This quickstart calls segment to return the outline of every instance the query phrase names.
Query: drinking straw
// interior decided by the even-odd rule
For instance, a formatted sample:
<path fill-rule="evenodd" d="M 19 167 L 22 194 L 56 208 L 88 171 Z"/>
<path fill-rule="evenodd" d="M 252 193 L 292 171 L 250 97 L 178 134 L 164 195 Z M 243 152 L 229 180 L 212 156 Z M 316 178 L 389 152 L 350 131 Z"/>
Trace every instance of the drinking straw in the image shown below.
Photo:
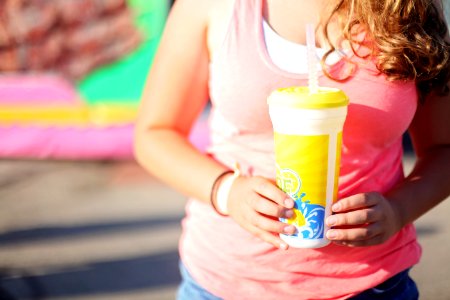
<path fill-rule="evenodd" d="M 315 29 L 313 24 L 309 23 L 306 26 L 306 35 L 307 49 L 308 71 L 308 84 L 310 93 L 318 93 L 318 83 L 317 66 L 317 62 L 315 42 Z"/>

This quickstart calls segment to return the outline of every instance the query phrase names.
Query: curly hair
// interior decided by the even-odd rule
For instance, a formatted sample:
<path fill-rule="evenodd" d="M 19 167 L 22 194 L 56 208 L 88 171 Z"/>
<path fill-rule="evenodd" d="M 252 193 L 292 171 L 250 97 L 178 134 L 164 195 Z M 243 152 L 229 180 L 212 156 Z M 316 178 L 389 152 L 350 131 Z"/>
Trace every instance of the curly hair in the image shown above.
<path fill-rule="evenodd" d="M 328 37 L 328 26 L 332 18 L 337 17 L 345 40 L 350 42 L 353 52 L 357 55 L 356 45 L 364 44 L 370 48 L 370 56 L 375 59 L 376 66 L 379 71 L 387 76 L 388 80 L 414 80 L 422 97 L 432 91 L 447 95 L 449 91 L 448 83 L 450 78 L 450 43 L 448 39 L 448 28 L 444 18 L 433 0 L 337 0 L 337 4 L 332 10 L 323 28 L 324 34 L 331 46 L 331 50 L 327 52 L 322 61 L 324 63 L 328 55 L 335 51 L 335 47 Z M 362 28 L 366 35 L 364 41 L 360 41 L 357 37 Z"/>

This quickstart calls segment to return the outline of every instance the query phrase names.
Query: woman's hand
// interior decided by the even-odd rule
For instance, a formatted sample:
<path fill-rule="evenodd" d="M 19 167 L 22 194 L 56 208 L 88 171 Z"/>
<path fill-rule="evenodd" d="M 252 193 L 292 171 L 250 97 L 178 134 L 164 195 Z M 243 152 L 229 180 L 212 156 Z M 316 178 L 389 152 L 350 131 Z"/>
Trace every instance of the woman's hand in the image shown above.
<path fill-rule="evenodd" d="M 355 247 L 356 246 L 369 246 L 383 243 L 391 237 L 402 228 L 402 223 L 399 217 L 398 208 L 379 193 L 373 192 L 354 195 L 350 197 L 342 199 L 332 206 L 333 215 L 329 216 L 326 220 L 326 224 L 332 228 L 326 232 L 326 237 L 335 243 L 342 245 Z"/>
<path fill-rule="evenodd" d="M 294 201 L 270 181 L 262 177 L 254 176 L 256 177 L 238 177 L 233 184 L 229 194 L 228 205 L 228 213 L 239 225 L 256 236 L 280 249 L 286 250 L 289 246 L 279 238 L 278 233 L 293 234 L 296 230 L 294 226 L 280 222 L 277 218 L 289 218 L 293 216 Z"/>

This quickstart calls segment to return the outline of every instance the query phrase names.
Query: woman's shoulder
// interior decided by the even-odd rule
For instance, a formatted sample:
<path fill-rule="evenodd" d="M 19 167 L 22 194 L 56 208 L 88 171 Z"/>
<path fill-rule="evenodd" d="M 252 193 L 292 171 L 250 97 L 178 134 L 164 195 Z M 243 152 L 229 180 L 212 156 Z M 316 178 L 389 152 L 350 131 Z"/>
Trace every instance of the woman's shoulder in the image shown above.
<path fill-rule="evenodd" d="M 220 26 L 230 18 L 236 0 L 176 0 L 171 10 L 171 15 L 175 15 L 175 18 L 182 21 L 197 20 L 192 23 L 202 23 L 208 27 L 215 27 Z"/>
<path fill-rule="evenodd" d="M 208 46 L 210 53 L 211 57 L 214 56 L 215 51 L 220 48 L 220 47 L 228 29 L 229 24 L 233 14 L 234 3 L 239 0 L 208 0 L 213 2 L 209 12 L 208 33 Z"/>
<path fill-rule="evenodd" d="M 229 21 L 232 15 L 234 4 L 237 0 L 176 0 L 171 9 L 166 25 L 165 31 L 170 38 L 174 37 L 178 40 L 182 31 L 187 39 L 191 39 L 192 43 L 197 42 L 205 43 L 211 56 L 215 50 L 219 48 L 228 28 Z"/>
<path fill-rule="evenodd" d="M 173 10 L 184 10 L 194 15 L 202 15 L 206 17 L 212 18 L 218 15 L 221 15 L 227 12 L 233 5 L 236 0 L 176 0 L 173 5 Z"/>
<path fill-rule="evenodd" d="M 210 21 L 214 23 L 219 22 L 223 22 L 231 17 L 232 12 L 234 5 L 234 3 L 238 0 L 205 0 L 210 2 L 210 8 L 209 15 Z"/>
<path fill-rule="evenodd" d="M 205 36 L 206 32 L 209 36 L 210 27 L 215 26 L 216 23 L 219 23 L 227 8 L 235 0 L 176 0 L 171 8 L 165 29 L 174 27 L 175 28 L 182 29 L 186 32 L 189 32 Z"/>

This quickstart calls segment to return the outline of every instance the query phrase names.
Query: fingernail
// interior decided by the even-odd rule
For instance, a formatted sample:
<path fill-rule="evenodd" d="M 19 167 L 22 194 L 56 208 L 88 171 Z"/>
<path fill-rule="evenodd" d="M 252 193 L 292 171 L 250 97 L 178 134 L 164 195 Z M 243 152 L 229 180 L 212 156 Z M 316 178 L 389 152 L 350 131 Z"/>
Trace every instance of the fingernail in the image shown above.
<path fill-rule="evenodd" d="M 333 240 L 337 238 L 337 234 L 335 230 L 329 230 L 326 235 L 328 239 Z"/>
<path fill-rule="evenodd" d="M 291 226 L 287 226 L 283 228 L 283 232 L 289 234 L 293 234 L 295 230 L 295 227 Z"/>
<path fill-rule="evenodd" d="M 279 248 L 283 250 L 287 250 L 288 249 L 288 245 L 284 243 L 280 243 L 280 244 Z"/>
<path fill-rule="evenodd" d="M 331 217 L 328 217 L 326 221 L 328 226 L 334 226 L 336 224 L 337 220 L 338 219 L 334 216 L 329 216 Z"/>
<path fill-rule="evenodd" d="M 294 205 L 294 201 L 291 199 L 290 198 L 286 198 L 284 201 L 284 205 L 288 208 L 292 208 Z"/>
<path fill-rule="evenodd" d="M 341 205 L 340 203 L 336 203 L 332 205 L 332 210 L 333 212 L 337 212 L 341 209 Z"/>
<path fill-rule="evenodd" d="M 294 216 L 294 214 L 293 210 L 286 210 L 284 215 L 285 215 L 286 218 L 290 218 Z"/>

